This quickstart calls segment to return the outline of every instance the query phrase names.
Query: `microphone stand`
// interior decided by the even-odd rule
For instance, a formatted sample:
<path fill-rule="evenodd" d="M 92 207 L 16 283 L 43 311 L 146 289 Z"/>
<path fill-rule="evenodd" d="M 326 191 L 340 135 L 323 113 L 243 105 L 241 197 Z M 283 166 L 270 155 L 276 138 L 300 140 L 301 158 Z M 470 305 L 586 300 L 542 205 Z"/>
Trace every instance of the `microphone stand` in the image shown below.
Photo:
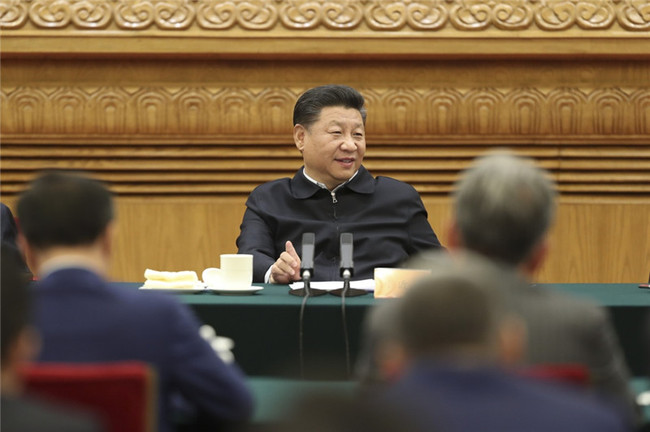
<path fill-rule="evenodd" d="M 343 288 L 329 291 L 333 295 L 341 297 L 353 297 L 360 296 L 368 294 L 368 291 L 360 289 L 350 287 L 351 270 L 347 269 L 342 270 L 343 282 Z"/>
<path fill-rule="evenodd" d="M 311 271 L 308 269 L 303 269 L 302 276 L 304 287 L 299 289 L 289 289 L 289 294 L 296 296 L 303 297 L 313 297 L 322 295 L 327 294 L 327 291 L 319 289 L 312 289 L 310 284 L 311 280 Z"/>

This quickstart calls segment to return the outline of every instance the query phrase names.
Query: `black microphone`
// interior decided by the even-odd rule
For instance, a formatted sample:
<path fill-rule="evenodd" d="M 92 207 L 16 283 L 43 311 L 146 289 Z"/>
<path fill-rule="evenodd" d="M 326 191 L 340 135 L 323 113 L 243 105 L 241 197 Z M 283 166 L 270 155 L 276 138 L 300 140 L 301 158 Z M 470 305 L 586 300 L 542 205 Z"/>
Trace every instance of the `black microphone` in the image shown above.
<path fill-rule="evenodd" d="M 350 233 L 342 233 L 340 237 L 340 275 L 345 278 L 345 277 L 349 278 L 353 275 L 354 271 L 353 256 L 353 235 Z"/>
<path fill-rule="evenodd" d="M 342 233 L 340 237 L 340 274 L 344 282 L 343 287 L 344 288 L 330 291 L 332 295 L 347 297 L 360 296 L 368 293 L 364 290 L 350 288 L 350 279 L 354 273 L 353 250 L 353 237 L 352 233 Z"/>
<path fill-rule="evenodd" d="M 314 269 L 315 241 L 315 233 L 303 233 L 302 240 L 301 274 L 303 280 L 304 288 L 298 289 L 290 289 L 289 294 L 297 296 L 317 296 L 326 294 L 325 290 L 312 289 L 310 284 Z"/>
<path fill-rule="evenodd" d="M 302 237 L 302 246 L 301 269 L 301 274 L 304 279 L 308 278 L 309 279 L 313 276 L 314 260 L 315 238 L 315 233 L 304 233 Z"/>

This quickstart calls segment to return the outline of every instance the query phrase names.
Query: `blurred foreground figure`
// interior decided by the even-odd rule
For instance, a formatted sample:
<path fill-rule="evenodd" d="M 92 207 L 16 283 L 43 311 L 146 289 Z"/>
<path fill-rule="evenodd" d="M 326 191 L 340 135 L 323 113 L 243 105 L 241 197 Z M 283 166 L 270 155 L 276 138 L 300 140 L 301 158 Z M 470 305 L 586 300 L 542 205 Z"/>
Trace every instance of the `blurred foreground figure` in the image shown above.
<path fill-rule="evenodd" d="M 531 281 L 544 262 L 549 250 L 547 236 L 556 212 L 556 188 L 548 173 L 529 160 L 505 151 L 495 151 L 476 159 L 469 169 L 463 173 L 456 185 L 454 195 L 454 222 L 449 234 L 448 243 L 451 250 L 465 249 L 476 252 L 498 262 L 514 267 Z M 606 309 L 588 301 L 578 299 L 532 285 L 514 292 L 513 308 L 526 322 L 529 335 L 526 357 L 527 364 L 579 364 L 587 367 L 591 385 L 597 391 L 614 399 L 634 418 L 636 409 L 633 395 L 629 388 L 629 373 L 616 335 Z"/>
<path fill-rule="evenodd" d="M 500 431 L 557 432 L 598 432 L 627 430 L 622 419 L 614 409 L 573 388 L 555 385 L 511 374 L 505 368 L 518 364 L 525 351 L 525 326 L 517 316 L 511 314 L 508 299 L 501 288 L 503 283 L 517 285 L 512 275 L 477 257 L 467 256 L 452 263 L 444 256 L 444 264 L 431 269 L 432 275 L 416 282 L 396 304 L 397 342 L 393 358 L 402 358 L 403 375 L 386 391 L 386 400 L 401 408 L 425 430 L 431 427 L 450 432 Z"/>
<path fill-rule="evenodd" d="M 1 366 L 0 387 L 1 391 L 0 418 L 0 429 L 4 432 L 25 432 L 29 431 L 48 432 L 94 432 L 102 430 L 94 419 L 84 414 L 22 395 L 22 385 L 19 369 L 33 358 L 38 350 L 38 338 L 30 323 L 31 297 L 22 263 L 11 248 L 3 244 L 0 256 L 1 264 L 0 309 L 1 327 Z"/>
<path fill-rule="evenodd" d="M 454 214 L 447 244 L 453 256 L 462 251 L 470 251 L 481 255 L 501 266 L 511 268 L 529 281 L 543 263 L 548 251 L 548 231 L 553 221 L 556 208 L 555 186 L 546 172 L 529 161 L 504 151 L 497 151 L 476 159 L 467 171 L 463 172 L 456 185 L 453 197 Z M 528 339 L 523 360 L 525 365 L 576 365 L 585 367 L 591 389 L 611 399 L 625 412 L 632 423 L 638 421 L 638 411 L 629 384 L 629 373 L 617 338 L 606 310 L 593 303 L 533 285 L 523 284 L 513 288 L 499 287 L 509 298 L 508 305 L 526 324 Z M 396 372 L 386 365 L 392 362 L 386 349 L 395 339 L 395 312 L 391 310 L 391 302 L 385 302 L 371 311 L 366 320 L 364 346 L 358 367 L 359 378 L 366 383 L 380 383 L 391 380 Z M 407 263 L 409 267 L 426 269 L 437 266 L 437 252 L 427 252 Z M 377 361 L 384 363 L 382 368 L 378 367 Z"/>
<path fill-rule="evenodd" d="M 243 375 L 236 366 L 226 365 L 199 335 L 199 322 L 189 309 L 171 296 L 139 292 L 108 284 L 107 278 L 113 242 L 114 223 L 113 202 L 110 192 L 101 184 L 89 178 L 71 174 L 51 173 L 40 177 L 21 195 L 17 205 L 28 264 L 40 279 L 35 288 L 35 323 L 42 336 L 43 346 L 38 360 L 42 362 L 104 362 L 134 360 L 150 364 L 155 370 L 159 391 L 159 431 L 171 431 L 175 396 L 180 393 L 201 418 L 220 424 L 247 420 L 252 413 L 252 397 L 245 384 Z"/>

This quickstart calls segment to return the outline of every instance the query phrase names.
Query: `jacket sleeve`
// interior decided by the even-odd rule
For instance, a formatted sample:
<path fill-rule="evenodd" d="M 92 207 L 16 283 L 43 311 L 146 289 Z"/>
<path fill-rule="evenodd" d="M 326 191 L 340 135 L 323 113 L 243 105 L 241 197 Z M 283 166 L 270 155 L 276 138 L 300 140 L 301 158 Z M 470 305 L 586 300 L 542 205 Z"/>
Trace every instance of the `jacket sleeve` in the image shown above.
<path fill-rule="evenodd" d="M 169 322 L 170 336 L 173 340 L 169 362 L 171 380 L 170 385 L 179 391 L 193 407 L 216 423 L 231 422 L 241 422 L 251 418 L 253 410 L 253 397 L 246 384 L 244 375 L 237 366 L 228 365 L 221 360 L 211 347 L 199 334 L 199 322 L 186 305 L 176 304 L 172 311 Z"/>
<path fill-rule="evenodd" d="M 434 231 L 428 221 L 428 215 L 423 203 L 419 195 L 415 189 L 411 187 L 414 195 L 410 201 L 411 207 L 406 225 L 408 232 L 411 250 L 408 251 L 409 255 L 428 250 L 442 247 Z"/>
<path fill-rule="evenodd" d="M 272 228 L 269 223 L 263 216 L 264 213 L 259 203 L 259 192 L 253 191 L 247 201 L 246 205 L 246 209 L 240 229 L 240 234 L 236 242 L 240 254 L 253 254 L 253 282 L 258 283 L 263 283 L 265 274 L 276 260 L 281 252 L 277 252 L 275 246 Z"/>
<path fill-rule="evenodd" d="M 639 420 L 639 412 L 632 392 L 628 385 L 630 376 L 626 362 L 608 312 L 603 309 L 599 309 L 592 317 L 593 321 L 588 338 L 592 352 L 592 361 L 590 365 L 590 376 L 593 387 L 603 395 L 610 396 L 613 402 L 634 421 Z"/>

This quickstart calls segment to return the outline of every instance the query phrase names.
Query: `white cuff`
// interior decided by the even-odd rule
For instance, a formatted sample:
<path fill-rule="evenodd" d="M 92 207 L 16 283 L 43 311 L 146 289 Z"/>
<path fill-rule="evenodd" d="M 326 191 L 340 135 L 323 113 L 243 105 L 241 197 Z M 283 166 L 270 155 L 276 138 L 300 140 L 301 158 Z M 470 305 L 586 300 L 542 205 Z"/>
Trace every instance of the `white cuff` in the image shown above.
<path fill-rule="evenodd" d="M 267 271 L 265 274 L 264 281 L 264 283 L 271 283 L 270 280 L 272 265 Z"/>

